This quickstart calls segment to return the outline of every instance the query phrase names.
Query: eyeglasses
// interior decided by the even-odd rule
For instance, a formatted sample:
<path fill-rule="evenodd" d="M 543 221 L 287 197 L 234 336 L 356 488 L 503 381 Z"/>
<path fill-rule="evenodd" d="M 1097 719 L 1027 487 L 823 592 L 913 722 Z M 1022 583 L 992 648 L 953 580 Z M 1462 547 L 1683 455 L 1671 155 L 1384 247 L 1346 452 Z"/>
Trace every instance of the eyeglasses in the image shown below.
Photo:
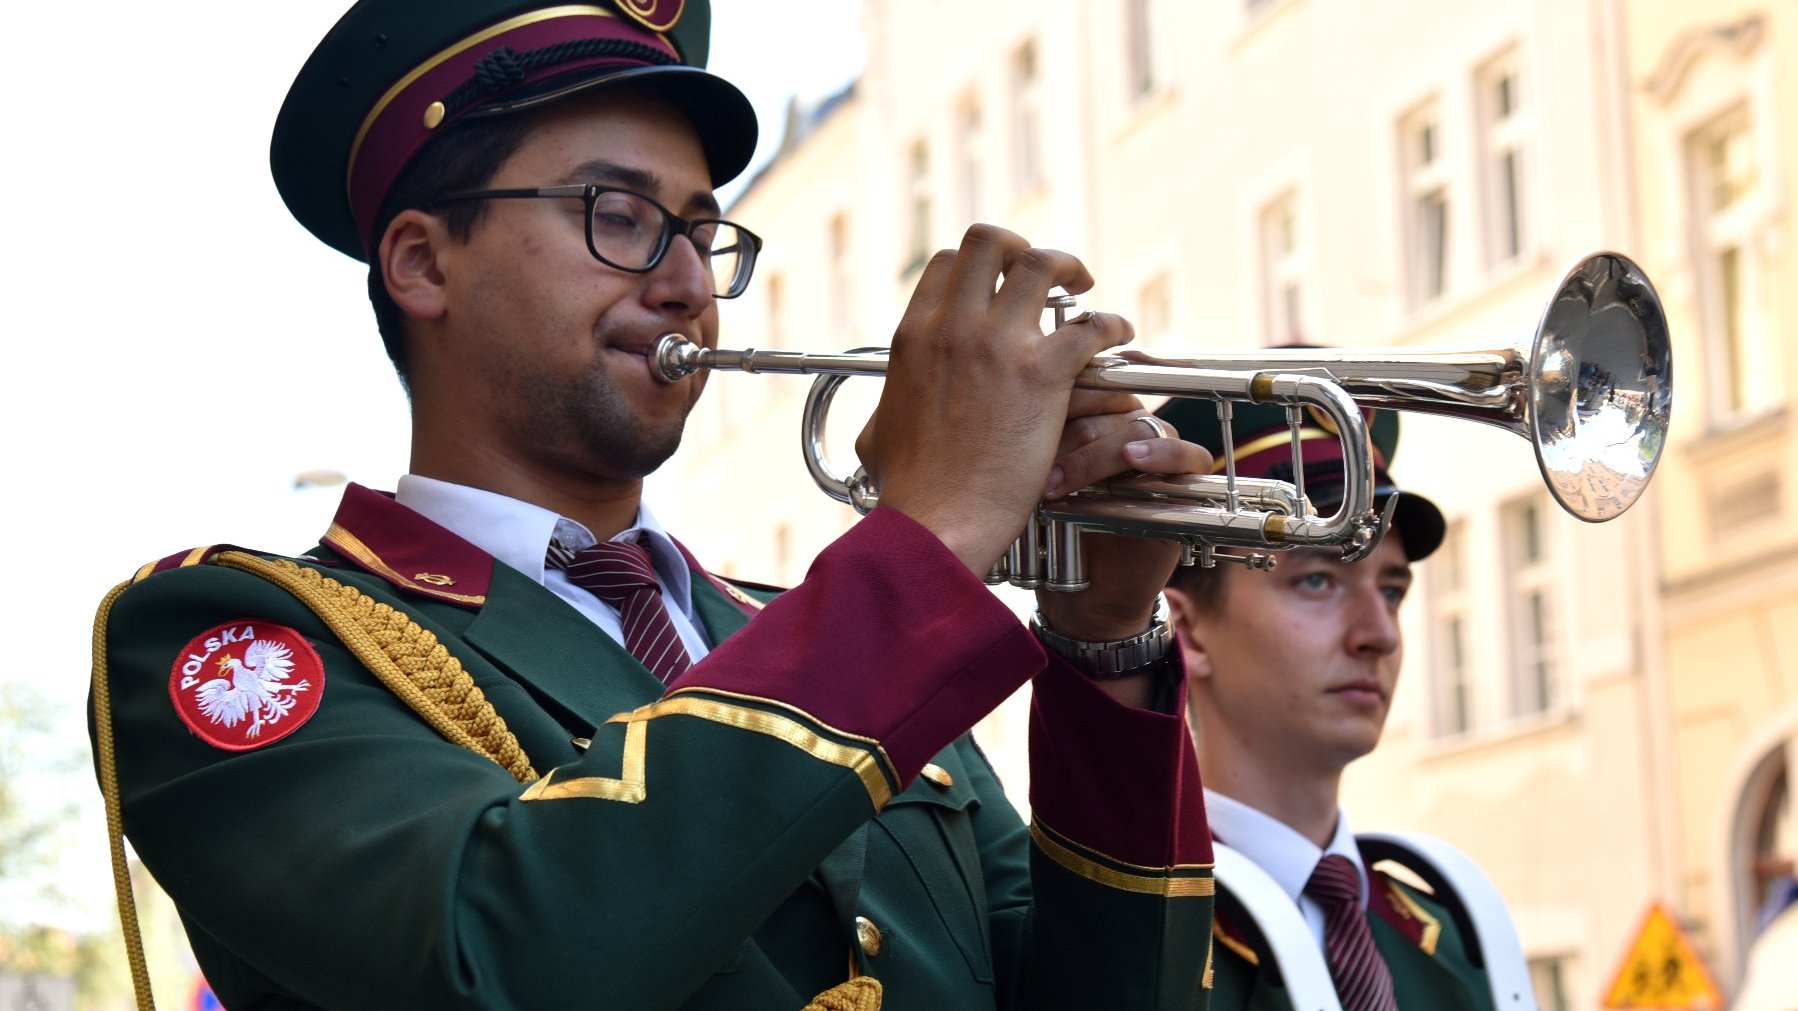
<path fill-rule="evenodd" d="M 763 240 L 745 228 L 723 219 L 689 219 L 678 216 L 651 199 L 632 191 L 594 184 L 529 188 L 484 190 L 452 194 L 435 200 L 433 206 L 463 201 L 517 198 L 580 198 L 586 205 L 586 238 L 589 251 L 599 262 L 626 272 L 645 273 L 654 269 L 663 259 L 677 234 L 687 236 L 709 271 L 715 298 L 735 298 L 746 289 Z"/>

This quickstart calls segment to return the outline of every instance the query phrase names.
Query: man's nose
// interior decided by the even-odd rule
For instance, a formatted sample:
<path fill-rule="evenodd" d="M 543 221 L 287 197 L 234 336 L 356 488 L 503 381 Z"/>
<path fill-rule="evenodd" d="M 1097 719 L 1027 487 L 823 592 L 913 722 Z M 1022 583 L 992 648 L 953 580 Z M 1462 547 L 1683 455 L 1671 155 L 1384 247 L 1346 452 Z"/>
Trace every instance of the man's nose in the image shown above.
<path fill-rule="evenodd" d="M 1355 608 L 1348 629 L 1350 651 L 1384 655 L 1396 651 L 1401 641 L 1401 634 L 1396 613 L 1387 598 L 1383 589 L 1378 586 L 1356 591 Z"/>
<path fill-rule="evenodd" d="M 656 308 L 674 310 L 693 317 L 709 308 L 713 300 L 712 279 L 708 263 L 689 236 L 678 234 L 671 238 L 669 246 L 662 259 L 650 273 L 650 283 L 645 292 L 645 301 Z"/>

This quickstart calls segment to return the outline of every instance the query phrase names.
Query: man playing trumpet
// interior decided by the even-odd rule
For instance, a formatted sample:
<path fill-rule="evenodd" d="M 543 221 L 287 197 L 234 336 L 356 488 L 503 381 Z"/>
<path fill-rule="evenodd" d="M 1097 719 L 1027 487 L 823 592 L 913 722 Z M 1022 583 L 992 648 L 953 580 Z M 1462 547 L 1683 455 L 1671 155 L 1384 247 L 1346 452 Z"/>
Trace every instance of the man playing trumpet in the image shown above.
<path fill-rule="evenodd" d="M 178 907 L 206 978 L 227 1007 L 797 1008 L 824 991 L 818 1006 L 912 1008 L 1201 1007 L 1211 912 L 1210 845 L 1194 754 L 1180 714 L 1184 674 L 1154 601 L 1176 553 L 1169 544 L 1095 538 L 1090 591 L 1043 599 L 1044 639 L 1020 624 L 980 582 L 1038 501 L 1128 469 L 1180 474 L 1209 468 L 1203 449 L 1162 435 L 1131 397 L 1071 390 L 1090 357 L 1131 337 L 1125 320 L 1094 312 L 1045 334 L 1040 311 L 1052 287 L 1078 293 L 1093 283 L 1078 259 L 984 225 L 929 263 L 893 339 L 893 369 L 864 454 L 884 504 L 821 554 L 804 583 L 776 598 L 709 574 L 641 502 L 642 482 L 677 447 L 701 383 L 662 385 L 645 354 L 665 332 L 716 345 L 720 304 L 750 283 L 761 239 L 722 216 L 712 190 L 745 167 L 756 131 L 750 105 L 731 85 L 704 72 L 710 14 L 704 0 L 611 0 L 581 7 L 519 0 L 364 0 L 345 15 L 300 71 L 274 128 L 276 184 L 298 220 L 329 246 L 365 262 L 380 331 L 412 400 L 412 467 L 391 495 L 352 485 L 320 546 L 294 558 L 218 547 L 183 551 L 146 566 L 103 605 L 95 668 L 95 739 L 109 810 Z M 1021 823 L 966 731 L 1023 683 L 1032 683 L 1032 824 Z M 1121 642 L 1147 643 L 1124 670 L 1101 662 Z M 336 409 L 309 395 L 294 411 Z"/>

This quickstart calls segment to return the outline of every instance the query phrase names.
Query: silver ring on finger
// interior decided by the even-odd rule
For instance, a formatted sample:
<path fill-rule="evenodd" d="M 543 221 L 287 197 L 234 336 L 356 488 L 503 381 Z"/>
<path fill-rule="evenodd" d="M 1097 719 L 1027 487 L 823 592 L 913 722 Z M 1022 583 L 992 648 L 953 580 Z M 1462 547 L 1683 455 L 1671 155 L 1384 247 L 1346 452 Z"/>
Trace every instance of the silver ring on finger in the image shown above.
<path fill-rule="evenodd" d="M 1150 438 L 1176 438 L 1178 433 L 1170 424 L 1159 418 L 1151 415 L 1144 415 L 1133 419 L 1133 423 L 1139 422 L 1147 424 L 1151 433 Z"/>

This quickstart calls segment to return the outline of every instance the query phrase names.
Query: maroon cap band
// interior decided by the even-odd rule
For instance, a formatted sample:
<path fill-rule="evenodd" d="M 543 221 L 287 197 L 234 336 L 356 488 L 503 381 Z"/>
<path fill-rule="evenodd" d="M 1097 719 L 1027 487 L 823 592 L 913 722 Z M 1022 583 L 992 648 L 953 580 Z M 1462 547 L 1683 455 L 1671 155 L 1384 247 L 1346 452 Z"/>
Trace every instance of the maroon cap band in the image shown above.
<path fill-rule="evenodd" d="M 1236 471 L 1239 477 L 1258 478 L 1267 476 L 1273 468 L 1282 464 L 1291 465 L 1291 429 L 1282 427 L 1241 440 L 1235 445 Z M 1302 426 L 1298 435 L 1304 446 L 1304 458 L 1307 474 L 1326 465 L 1337 464 L 1332 469 L 1339 472 L 1343 455 L 1340 437 L 1334 433 L 1311 426 Z M 1387 465 L 1383 455 L 1376 446 L 1371 448 L 1373 465 L 1383 471 Z M 1213 467 L 1213 473 L 1222 473 L 1225 468 L 1224 457 L 1219 453 Z"/>
<path fill-rule="evenodd" d="M 387 91 L 366 116 L 350 150 L 347 173 L 350 208 L 360 234 L 367 242 L 382 200 L 405 167 L 435 134 L 484 106 L 480 101 L 451 109 L 444 101 L 476 76 L 476 65 L 502 48 L 524 53 L 569 43 L 606 40 L 643 45 L 667 56 L 667 64 L 679 63 L 679 54 L 664 36 L 597 6 L 570 5 L 534 10 L 483 29 L 426 60 Z M 661 64 L 627 55 L 613 54 L 548 62 L 521 70 L 494 98 L 528 91 L 534 85 L 579 71 L 614 68 L 619 71 Z"/>

